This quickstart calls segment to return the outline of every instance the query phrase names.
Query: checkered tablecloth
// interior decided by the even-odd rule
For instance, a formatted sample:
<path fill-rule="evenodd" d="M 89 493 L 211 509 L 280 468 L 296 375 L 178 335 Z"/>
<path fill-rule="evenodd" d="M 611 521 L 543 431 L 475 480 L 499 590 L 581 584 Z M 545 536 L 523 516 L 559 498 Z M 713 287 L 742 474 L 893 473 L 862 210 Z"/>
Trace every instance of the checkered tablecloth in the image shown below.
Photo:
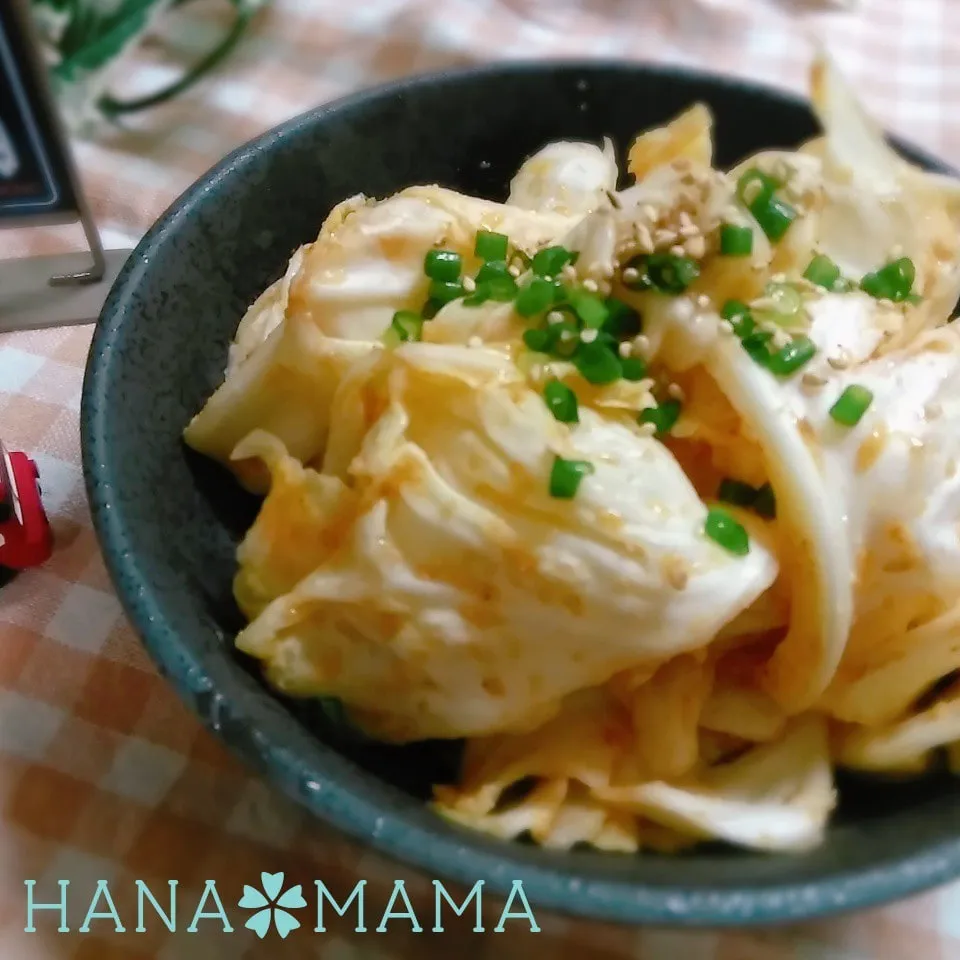
<path fill-rule="evenodd" d="M 447 923 L 444 936 L 431 934 L 433 893 L 424 880 L 339 838 L 238 766 L 198 724 L 156 674 L 126 623 L 102 566 L 84 500 L 79 462 L 78 412 L 83 366 L 92 331 L 85 327 L 0 336 L 0 437 L 37 458 L 58 547 L 45 568 L 15 578 L 0 590 L 0 960 L 201 960 L 316 957 L 327 960 L 511 957 L 702 960 L 946 960 L 960 956 L 960 884 L 879 911 L 762 933 L 678 933 L 606 928 L 537 916 L 544 932 L 473 935 L 468 919 Z M 76 145 L 83 178 L 108 246 L 131 244 L 178 193 L 230 148 L 292 115 L 349 90 L 406 73 L 494 58 L 576 56 L 623 57 L 702 66 L 802 90 L 812 35 L 825 41 L 877 115 L 895 131 L 960 164 L 960 2 L 954 0 L 862 0 L 851 13 L 825 0 L 470 0 L 275 0 L 231 62 L 191 94 Z M 217 921 L 200 921 L 195 935 L 185 932 L 206 880 L 213 879 L 236 927 L 242 885 L 257 883 L 262 871 L 283 871 L 288 882 L 321 880 L 342 896 L 365 877 L 375 925 L 395 879 L 405 878 L 414 903 L 429 903 L 425 933 L 415 936 L 395 921 L 387 934 L 358 934 L 345 921 L 332 924 L 330 933 L 260 941 L 241 927 L 228 936 Z M 162 84 L 212 43 L 229 16 L 225 0 L 192 3 L 135 56 L 127 82 L 142 91 Z M 180 883 L 178 932 L 153 922 L 137 934 L 136 878 L 163 894 L 170 879 Z M 36 901 L 58 900 L 60 880 L 69 880 L 67 933 L 57 933 L 59 915 L 37 913 L 37 934 L 25 933 L 26 880 L 36 880 Z M 64 231 L 0 234 L 0 257 L 60 249 L 73 235 Z M 87 935 L 79 932 L 99 880 L 105 880 L 126 932 L 117 934 L 112 920 L 93 920 Z"/>

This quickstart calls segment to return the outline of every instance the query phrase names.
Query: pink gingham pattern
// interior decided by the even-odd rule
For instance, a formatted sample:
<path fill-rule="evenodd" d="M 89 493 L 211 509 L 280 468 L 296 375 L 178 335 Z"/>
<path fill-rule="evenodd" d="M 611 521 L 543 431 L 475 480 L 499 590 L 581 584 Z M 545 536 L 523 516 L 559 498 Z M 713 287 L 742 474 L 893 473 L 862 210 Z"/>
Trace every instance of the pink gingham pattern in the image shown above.
<path fill-rule="evenodd" d="M 361 876 L 370 880 L 369 899 L 381 911 L 395 878 L 405 878 L 412 898 L 432 920 L 432 891 L 424 880 L 332 834 L 230 759 L 198 725 L 155 672 L 127 626 L 102 566 L 85 507 L 79 464 L 78 411 L 83 365 L 92 330 L 84 327 L 0 336 L 0 433 L 11 448 L 28 451 L 38 462 L 58 545 L 51 563 L 0 588 L 0 952 L 4 960 L 168 960 L 318 957 L 322 960 L 541 956 L 611 960 L 946 960 L 960 956 L 960 883 L 881 910 L 769 932 L 686 933 L 613 928 L 544 917 L 538 939 L 517 929 L 493 938 L 472 934 L 470 918 L 448 922 L 445 935 L 401 933 L 402 921 L 383 935 L 359 935 L 339 920 L 327 935 L 260 942 L 246 930 L 226 936 L 212 923 L 192 935 L 155 926 L 136 934 L 133 878 L 148 880 L 155 891 L 176 878 L 190 914 L 206 879 L 216 879 L 223 898 L 236 903 L 244 883 L 255 884 L 262 870 L 285 872 L 289 883 L 319 879 L 344 896 Z M 813 38 L 822 39 L 888 128 L 960 164 L 960 6 L 947 0 L 862 0 L 851 13 L 800 0 L 366 0 L 276 0 L 226 67 L 186 96 L 76 146 L 82 175 L 108 247 L 133 242 L 180 191 L 232 147 L 302 110 L 348 91 L 408 73 L 497 58 L 616 57 L 678 63 L 734 74 L 802 91 Z M 164 34 L 137 52 L 128 82 L 144 90 L 161 85 L 213 40 L 229 19 L 226 3 L 203 0 L 178 13 Z M 71 880 L 69 934 L 56 933 L 57 917 L 38 914 L 38 934 L 25 934 L 25 879 L 35 879 L 37 901 L 56 899 L 58 878 Z M 67 229 L 0 234 L 0 257 L 61 248 L 79 234 Z M 77 933 L 98 879 L 107 880 L 128 933 L 115 934 L 112 921 L 93 921 L 90 934 Z"/>

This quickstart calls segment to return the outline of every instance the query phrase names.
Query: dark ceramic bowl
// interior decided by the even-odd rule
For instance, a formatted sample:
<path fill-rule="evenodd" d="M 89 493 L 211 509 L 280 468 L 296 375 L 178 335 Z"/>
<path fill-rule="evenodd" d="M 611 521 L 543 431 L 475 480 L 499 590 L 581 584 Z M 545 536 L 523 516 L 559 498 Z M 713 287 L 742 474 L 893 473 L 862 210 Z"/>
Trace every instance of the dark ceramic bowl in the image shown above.
<path fill-rule="evenodd" d="M 290 121 L 231 155 L 177 201 L 143 240 L 119 277 L 100 318 L 87 369 L 81 413 L 84 469 L 93 518 L 111 575 L 128 614 L 159 666 L 199 716 L 257 770 L 325 820 L 430 875 L 506 891 L 519 878 L 533 907 L 617 921 L 693 925 L 739 925 L 809 917 L 900 897 L 960 874 L 960 783 L 938 778 L 880 789 L 852 781 L 841 783 L 841 805 L 822 847 L 801 855 L 763 855 L 710 847 L 674 857 L 605 855 L 590 851 L 554 852 L 488 839 L 438 819 L 423 802 L 432 780 L 448 776 L 457 751 L 450 743 L 389 748 L 350 739 L 316 706 L 287 702 L 271 693 L 231 645 L 240 620 L 231 596 L 234 550 L 256 509 L 224 472 L 184 449 L 180 431 L 221 380 L 228 345 L 246 305 L 281 272 L 295 246 L 312 239 L 334 203 L 359 191 L 382 197 L 412 183 L 437 182 L 491 198 L 504 198 L 510 177 L 524 158 L 551 139 L 612 139 L 623 150 L 637 131 L 667 119 L 697 99 L 708 103 L 716 116 L 720 165 L 761 148 L 793 145 L 816 132 L 807 106 L 777 93 L 707 76 L 635 65 L 548 63 L 491 67 L 419 78 L 347 98 Z"/>

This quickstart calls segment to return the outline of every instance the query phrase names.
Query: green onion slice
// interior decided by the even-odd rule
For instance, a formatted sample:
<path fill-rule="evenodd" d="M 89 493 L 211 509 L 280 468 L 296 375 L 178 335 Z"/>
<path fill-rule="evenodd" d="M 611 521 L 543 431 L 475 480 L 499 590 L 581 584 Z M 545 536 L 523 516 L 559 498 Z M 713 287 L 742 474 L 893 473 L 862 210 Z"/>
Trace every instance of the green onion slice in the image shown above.
<path fill-rule="evenodd" d="M 543 328 L 525 330 L 523 336 L 523 340 L 527 348 L 536 352 L 546 353 L 550 352 L 555 340 L 553 329 Z"/>
<path fill-rule="evenodd" d="M 545 248 L 537 252 L 532 259 L 531 268 L 538 277 L 556 277 L 566 264 L 576 262 L 576 254 L 562 246 L 557 245 Z"/>
<path fill-rule="evenodd" d="M 503 261 L 507 259 L 509 239 L 506 235 L 481 229 L 477 231 L 474 250 L 475 255 L 485 261 Z"/>
<path fill-rule="evenodd" d="M 656 429 L 656 435 L 660 437 L 668 434 L 679 418 L 681 410 L 681 403 L 677 400 L 671 399 L 660 403 L 657 407 L 644 409 L 639 415 L 638 420 L 641 424 L 652 423 Z"/>
<path fill-rule="evenodd" d="M 642 320 L 639 313 L 631 306 L 615 297 L 611 296 L 604 301 L 608 314 L 607 320 L 603 324 L 602 329 L 617 339 L 631 339 L 640 333 L 642 328 Z"/>
<path fill-rule="evenodd" d="M 432 298 L 427 300 L 421 312 L 425 320 L 433 319 L 443 306 L 446 304 L 442 301 Z"/>
<path fill-rule="evenodd" d="M 749 308 L 747 304 L 738 300 L 728 300 L 724 305 L 721 311 L 721 317 L 731 323 L 736 334 L 742 339 L 754 332 L 756 325 Z"/>
<path fill-rule="evenodd" d="M 589 343 L 581 343 L 573 357 L 573 362 L 580 374 L 590 383 L 597 385 L 604 385 L 620 379 L 622 372 L 621 362 L 617 353 L 612 350 L 607 342 L 599 340 Z"/>
<path fill-rule="evenodd" d="M 777 376 L 784 377 L 790 376 L 795 373 L 811 360 L 816 352 L 816 345 L 807 336 L 796 336 L 790 342 L 778 350 L 769 354 L 765 364 L 768 369 Z"/>
<path fill-rule="evenodd" d="M 464 295 L 462 284 L 459 280 L 453 281 L 432 280 L 429 286 L 428 294 L 430 299 L 438 302 L 442 305 L 450 302 Z"/>
<path fill-rule="evenodd" d="M 780 185 L 778 181 L 756 168 L 750 168 L 742 174 L 738 181 L 736 192 L 739 200 L 749 208 L 758 200 L 765 197 L 769 198 Z"/>
<path fill-rule="evenodd" d="M 420 341 L 424 319 L 418 314 L 409 310 L 401 310 L 394 313 L 391 323 L 391 328 L 400 342 L 415 341 Z"/>
<path fill-rule="evenodd" d="M 803 274 L 804 278 L 826 290 L 834 291 L 841 276 L 840 267 L 829 257 L 823 254 L 817 254 L 813 258 Z"/>
<path fill-rule="evenodd" d="M 798 215 L 797 211 L 788 203 L 773 195 L 762 194 L 749 207 L 750 211 L 768 238 L 774 242 L 781 240 Z"/>
<path fill-rule="evenodd" d="M 775 517 L 775 499 L 772 487 L 768 482 L 757 488 L 745 482 L 730 478 L 724 478 L 721 482 L 717 495 L 719 500 L 733 505 L 752 509 L 756 513 L 768 519 Z"/>
<path fill-rule="evenodd" d="M 547 405 L 556 420 L 565 423 L 575 423 L 579 421 L 578 410 L 578 403 L 576 395 L 570 387 L 558 380 L 552 380 L 544 387 L 544 397 Z"/>
<path fill-rule="evenodd" d="M 720 251 L 721 255 L 737 257 L 750 255 L 753 250 L 753 231 L 751 227 L 728 224 L 722 224 L 720 231 Z"/>
<path fill-rule="evenodd" d="M 623 281 L 628 288 L 636 290 L 652 289 L 665 294 L 677 295 L 683 293 L 699 275 L 700 270 L 698 262 L 688 257 L 662 253 L 636 257 L 628 263 L 627 268 L 632 268 L 639 273 L 636 280 Z"/>
<path fill-rule="evenodd" d="M 788 322 L 796 318 L 803 308 L 803 299 L 796 287 L 788 283 L 771 283 L 766 286 L 764 293 L 766 298 L 771 301 L 771 305 L 763 310 L 763 313 L 776 322 Z"/>
<path fill-rule="evenodd" d="M 585 327 L 589 329 L 601 329 L 608 320 L 610 312 L 603 298 L 584 290 L 571 290 L 568 295 L 569 303 Z"/>
<path fill-rule="evenodd" d="M 770 355 L 769 343 L 773 337 L 772 331 L 764 330 L 755 330 L 741 339 L 741 343 L 744 349 L 754 361 L 763 366 L 767 365 Z"/>
<path fill-rule="evenodd" d="M 757 488 L 748 483 L 730 478 L 724 478 L 720 484 L 718 492 L 718 499 L 722 501 L 736 506 L 749 507 L 755 502 L 758 492 Z"/>
<path fill-rule="evenodd" d="M 424 273 L 432 280 L 447 282 L 457 281 L 460 276 L 462 265 L 462 260 L 459 254 L 450 250 L 434 249 L 427 252 L 424 263 Z"/>
<path fill-rule="evenodd" d="M 519 291 L 516 297 L 515 308 L 518 314 L 525 317 L 530 317 L 543 312 L 555 302 L 555 288 L 554 284 L 536 275 L 528 281 Z"/>
<path fill-rule="evenodd" d="M 549 486 L 550 495 L 556 498 L 571 499 L 575 496 L 584 477 L 594 473 L 594 465 L 587 461 L 575 460 L 566 460 L 560 457 L 556 457 L 551 470 Z"/>
<path fill-rule="evenodd" d="M 848 385 L 838 399 L 829 410 L 829 414 L 834 421 L 844 426 L 852 427 L 857 425 L 873 401 L 873 393 L 867 387 L 857 384 Z"/>
<path fill-rule="evenodd" d="M 908 258 L 904 257 L 889 263 L 877 271 L 864 276 L 860 285 L 865 292 L 878 299 L 888 299 L 898 303 L 908 299 L 911 295 L 916 272 L 913 262 Z"/>
<path fill-rule="evenodd" d="M 758 489 L 752 505 L 752 510 L 761 516 L 770 519 L 776 517 L 776 504 L 774 491 L 770 483 L 765 483 Z"/>
<path fill-rule="evenodd" d="M 644 359 L 640 357 L 627 357 L 620 360 L 622 375 L 623 379 L 634 382 L 643 380 L 647 374 L 647 365 Z"/>
<path fill-rule="evenodd" d="M 749 552 L 749 537 L 744 527 L 723 508 L 713 507 L 708 510 L 705 526 L 705 532 L 707 536 L 729 552 L 737 556 L 746 556 Z"/>

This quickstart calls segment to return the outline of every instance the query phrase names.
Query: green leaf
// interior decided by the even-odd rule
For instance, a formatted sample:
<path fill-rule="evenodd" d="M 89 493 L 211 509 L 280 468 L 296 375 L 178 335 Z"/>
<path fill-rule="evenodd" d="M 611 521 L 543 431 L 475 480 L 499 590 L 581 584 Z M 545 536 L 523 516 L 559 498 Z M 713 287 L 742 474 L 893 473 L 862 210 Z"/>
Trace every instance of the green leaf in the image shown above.
<path fill-rule="evenodd" d="M 172 0 L 124 0 L 108 15 L 103 15 L 87 0 L 76 0 L 75 13 L 60 42 L 61 61 L 54 69 L 54 75 L 60 82 L 75 83 L 85 75 L 104 68 L 119 57 L 124 51 L 142 37 L 151 25 L 154 17 L 167 10 L 172 4 Z"/>

